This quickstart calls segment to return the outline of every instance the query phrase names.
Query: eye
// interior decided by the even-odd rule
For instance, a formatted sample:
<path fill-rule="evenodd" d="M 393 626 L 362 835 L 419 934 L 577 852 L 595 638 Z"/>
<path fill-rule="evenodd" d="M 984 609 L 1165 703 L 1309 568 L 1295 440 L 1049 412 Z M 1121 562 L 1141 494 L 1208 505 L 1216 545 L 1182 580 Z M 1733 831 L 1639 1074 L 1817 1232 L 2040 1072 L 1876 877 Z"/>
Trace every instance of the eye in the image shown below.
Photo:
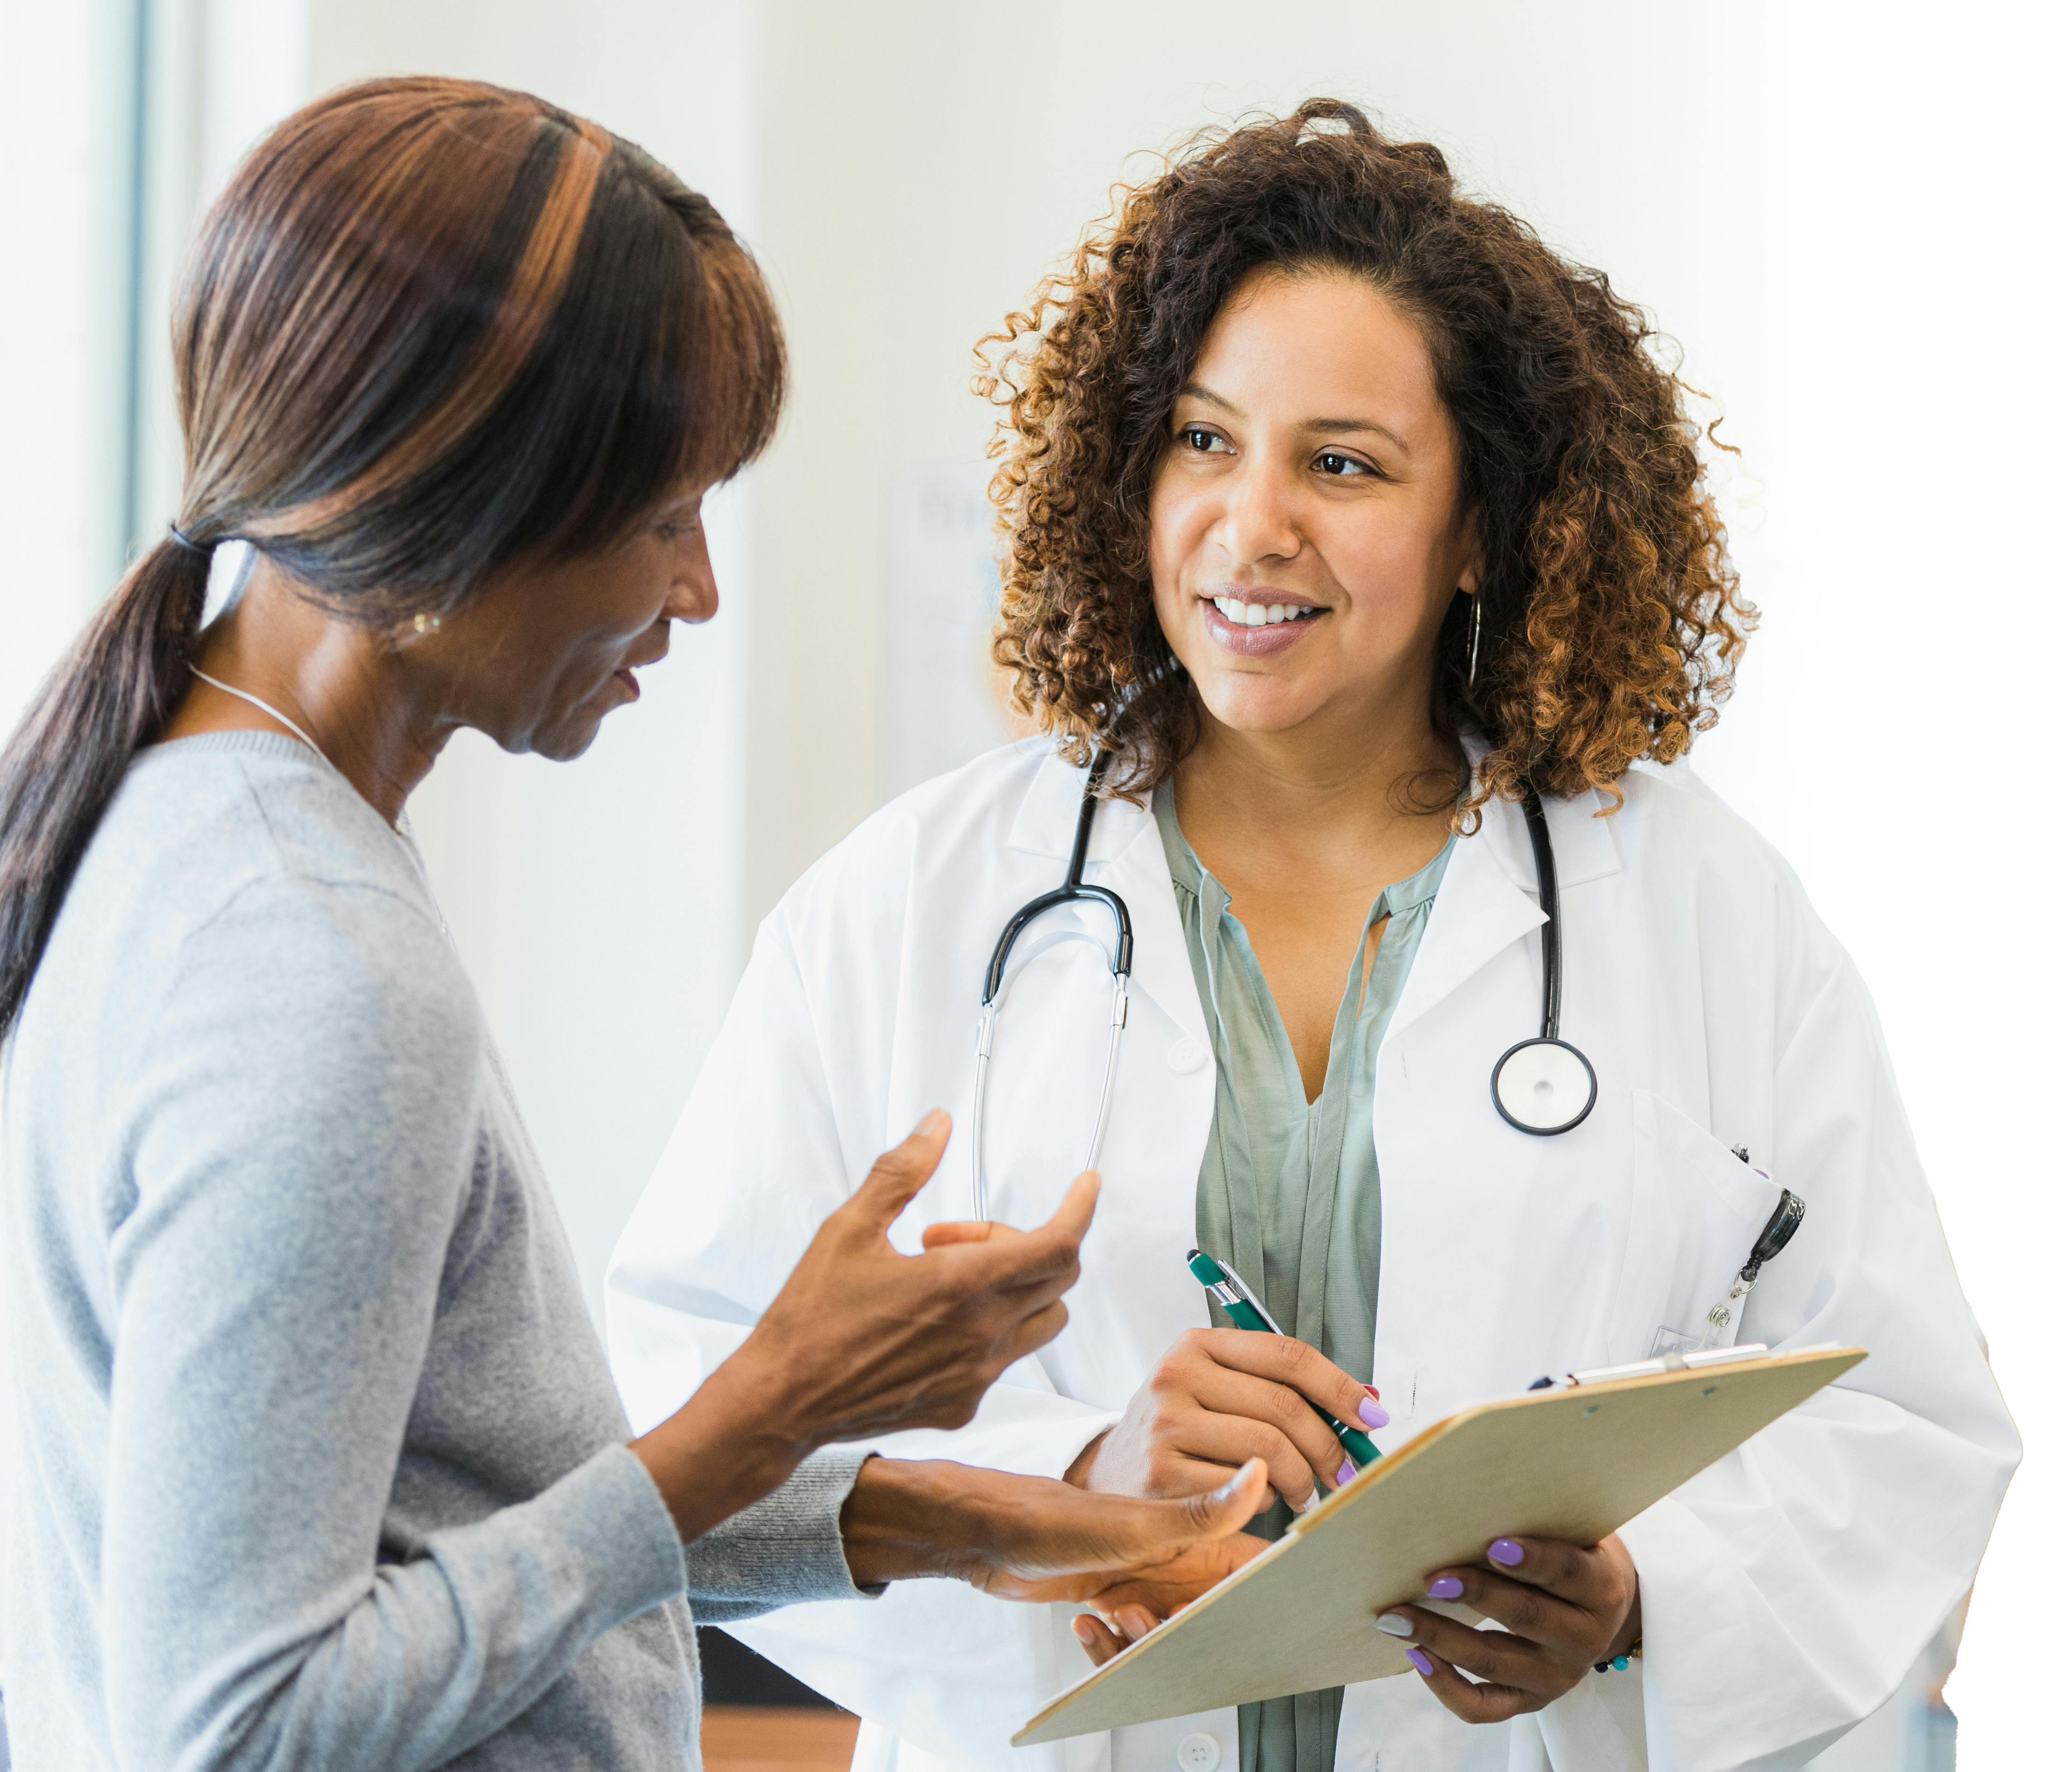
<path fill-rule="evenodd" d="M 1200 454 L 1231 453 L 1230 446 L 1227 440 L 1212 430 L 1200 426 L 1188 426 L 1180 428 L 1178 438 L 1182 447 L 1191 452 Z"/>
<path fill-rule="evenodd" d="M 1345 478 L 1374 475 L 1375 471 L 1367 464 L 1344 453 L 1326 450 L 1317 458 L 1317 465 L 1327 476 Z"/>

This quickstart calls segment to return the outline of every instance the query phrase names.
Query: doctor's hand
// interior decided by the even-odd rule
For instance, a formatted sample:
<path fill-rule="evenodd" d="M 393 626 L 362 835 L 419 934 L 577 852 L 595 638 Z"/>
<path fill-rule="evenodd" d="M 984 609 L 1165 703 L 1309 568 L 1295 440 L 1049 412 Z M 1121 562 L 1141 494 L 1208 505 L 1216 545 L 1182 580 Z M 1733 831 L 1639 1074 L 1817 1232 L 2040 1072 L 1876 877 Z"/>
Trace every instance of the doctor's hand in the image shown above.
<path fill-rule="evenodd" d="M 1541 1538 L 1497 1539 L 1488 1548 L 1488 1563 L 1441 1569 L 1428 1578 L 1427 1596 L 1464 1604 L 1504 1627 L 1499 1630 L 1480 1630 L 1418 1606 L 1394 1607 L 1381 1615 L 1378 1627 L 1405 1641 L 1411 1664 L 1448 1709 L 1470 1722 L 1495 1722 L 1542 1708 L 1580 1682 L 1594 1666 L 1626 1653 L 1640 1638 L 1642 1611 L 1637 1572 L 1622 1543 L 1614 1534 L 1593 1547 Z"/>
<path fill-rule="evenodd" d="M 677 1413 L 631 1447 L 648 1466 L 686 1541 L 774 1488 L 808 1454 L 825 1444 L 912 1427 L 955 1428 L 970 1421 L 985 1392 L 1011 1363 L 1053 1339 L 1067 1321 L 1062 1296 L 1079 1277 L 1079 1248 L 1093 1213 L 1100 1181 L 1091 1171 L 1077 1178 L 1050 1222 L 1027 1233 L 994 1223 L 930 1227 L 921 1255 L 902 1255 L 889 1242 L 889 1228 L 935 1171 L 949 1137 L 949 1116 L 935 1112 L 899 1146 L 882 1156 L 851 1198 L 828 1216 L 749 1336 Z"/>
<path fill-rule="evenodd" d="M 919 1576 L 952 1576 L 998 1598 L 1035 1602 L 1076 1601 L 1177 1610 L 1266 1547 L 1240 1530 L 1264 1505 L 1264 1468 L 1255 1461 L 1216 1489 L 1175 1500 L 1151 1501 L 1087 1494 L 1061 1482 L 945 1462 L 910 1462 L 880 1457 L 864 1465 L 841 1515 L 844 1549 L 858 1585 Z"/>
<path fill-rule="evenodd" d="M 1260 1333 L 1205 1327 L 1188 1331 L 1177 1341 L 1128 1404 L 1121 1421 L 1085 1449 L 1067 1474 L 1067 1481 L 1096 1490 L 1149 1496 L 1186 1494 L 1215 1485 L 1251 1457 L 1265 1461 L 1272 1487 L 1298 1513 L 1314 1504 L 1316 1486 L 1339 1487 L 1354 1474 L 1343 1448 L 1309 1404 L 1314 1401 L 1344 1423 L 1378 1429 L 1389 1419 L 1371 1392 L 1300 1340 Z"/>

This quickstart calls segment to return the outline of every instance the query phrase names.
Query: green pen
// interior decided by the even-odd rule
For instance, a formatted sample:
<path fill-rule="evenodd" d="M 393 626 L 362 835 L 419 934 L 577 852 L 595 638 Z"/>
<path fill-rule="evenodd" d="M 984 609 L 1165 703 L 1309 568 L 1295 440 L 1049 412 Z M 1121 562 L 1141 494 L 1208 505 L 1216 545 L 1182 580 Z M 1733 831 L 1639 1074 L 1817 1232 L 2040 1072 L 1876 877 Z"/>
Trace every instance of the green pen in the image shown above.
<path fill-rule="evenodd" d="M 1198 1249 L 1190 1250 L 1186 1262 L 1192 1273 L 1241 1330 L 1281 1335 L 1283 1332 L 1236 1272 L 1225 1263 Z M 1341 1423 L 1313 1402 L 1312 1408 L 1330 1427 L 1355 1466 L 1363 1468 L 1379 1459 L 1379 1451 L 1363 1432 Z"/>

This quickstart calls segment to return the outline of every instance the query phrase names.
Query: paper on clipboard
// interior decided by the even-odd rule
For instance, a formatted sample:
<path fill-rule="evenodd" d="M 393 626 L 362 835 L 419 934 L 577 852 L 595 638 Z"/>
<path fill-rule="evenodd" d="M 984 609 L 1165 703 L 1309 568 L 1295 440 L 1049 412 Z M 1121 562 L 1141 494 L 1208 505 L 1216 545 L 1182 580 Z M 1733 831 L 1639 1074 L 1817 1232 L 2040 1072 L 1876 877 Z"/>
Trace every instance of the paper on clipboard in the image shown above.
<path fill-rule="evenodd" d="M 1286 1536 L 1192 1605 L 1055 1699 L 1013 1738 L 1021 1746 L 1404 1672 L 1408 1666 L 1400 1642 L 1375 1630 L 1375 1619 L 1387 1606 L 1418 1601 L 1430 1569 L 1480 1559 L 1494 1537 L 1520 1533 L 1594 1544 L 1866 1358 L 1864 1348 L 1820 1349 L 1525 1393 L 1461 1410 L 1376 1463 L 1292 1527 Z"/>

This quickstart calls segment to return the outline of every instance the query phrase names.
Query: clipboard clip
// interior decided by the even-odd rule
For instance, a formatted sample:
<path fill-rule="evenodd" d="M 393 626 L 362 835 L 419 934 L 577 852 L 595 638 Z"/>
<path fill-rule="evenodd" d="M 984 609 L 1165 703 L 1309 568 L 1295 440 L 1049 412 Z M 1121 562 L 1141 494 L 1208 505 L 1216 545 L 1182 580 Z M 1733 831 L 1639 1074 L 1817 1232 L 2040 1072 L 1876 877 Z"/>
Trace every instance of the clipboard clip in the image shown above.
<path fill-rule="evenodd" d="M 1577 1371 L 1560 1376 L 1542 1376 L 1527 1387 L 1527 1392 L 1571 1388 L 1656 1375 L 1683 1370 L 1697 1370 L 1765 1357 L 1770 1352 L 1766 1343 L 1749 1343 L 1730 1347 L 1686 1353 L 1674 1351 L 1646 1360 Z"/>

